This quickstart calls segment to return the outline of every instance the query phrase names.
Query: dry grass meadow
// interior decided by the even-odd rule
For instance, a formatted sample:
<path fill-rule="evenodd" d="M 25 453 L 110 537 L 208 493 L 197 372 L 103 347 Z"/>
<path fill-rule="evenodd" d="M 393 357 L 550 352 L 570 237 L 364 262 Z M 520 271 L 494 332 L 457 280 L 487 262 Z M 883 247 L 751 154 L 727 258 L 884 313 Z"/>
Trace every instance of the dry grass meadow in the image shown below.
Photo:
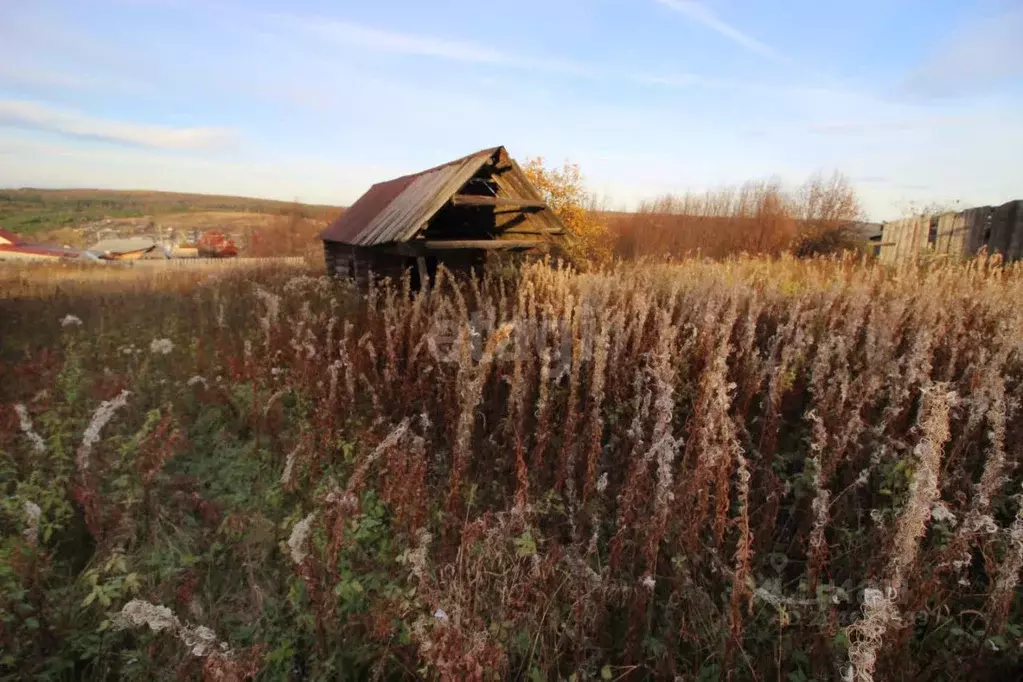
<path fill-rule="evenodd" d="M 291 215 L 297 212 L 307 219 L 326 220 L 335 216 L 340 208 L 243 197 L 167 192 L 83 189 L 23 189 L 0 189 L 0 223 L 6 229 L 23 235 L 34 241 L 48 241 L 47 236 L 56 233 L 73 238 L 74 230 L 93 223 L 103 222 L 114 227 L 132 226 L 149 221 L 182 229 L 224 229 L 224 218 L 229 224 L 245 223 L 244 216 L 250 216 L 254 225 L 263 225 L 265 216 Z"/>
<path fill-rule="evenodd" d="M 496 265 L 475 281 L 446 275 L 429 292 L 411 293 L 402 281 L 361 292 L 310 271 L 123 272 L 92 282 L 72 277 L 58 287 L 45 269 L 6 274 L 0 294 L 0 675 L 6 679 L 627 680 L 1006 680 L 1019 675 L 1023 641 L 1023 501 L 1022 492 L 1023 270 L 991 261 L 881 265 L 852 256 L 814 259 L 738 256 L 673 264 L 633 263 L 582 273 L 546 262 Z"/>

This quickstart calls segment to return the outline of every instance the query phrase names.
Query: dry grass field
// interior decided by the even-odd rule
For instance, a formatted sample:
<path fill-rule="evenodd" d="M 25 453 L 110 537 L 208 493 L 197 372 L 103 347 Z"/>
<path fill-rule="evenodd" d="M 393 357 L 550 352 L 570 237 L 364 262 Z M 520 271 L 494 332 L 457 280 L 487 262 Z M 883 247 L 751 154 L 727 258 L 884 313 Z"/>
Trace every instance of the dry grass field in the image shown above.
<path fill-rule="evenodd" d="M 303 255 L 320 252 L 316 235 L 344 209 L 337 207 L 239 197 L 147 191 L 2 189 L 0 193 L 0 227 L 19 234 L 31 241 L 86 249 L 101 239 L 135 236 L 187 242 L 206 232 L 221 233 L 238 245 L 243 255 L 260 256 L 285 255 Z"/>
<path fill-rule="evenodd" d="M 743 680 L 1006 680 L 1017 676 L 1023 652 L 1021 445 L 1023 271 L 993 262 L 884 266 L 850 257 L 812 260 L 735 257 L 664 265 L 627 264 L 583 274 L 547 263 L 496 265 L 477 281 L 444 275 L 431 291 L 413 294 L 402 281 L 361 292 L 313 273 L 273 270 L 155 273 L 51 285 L 52 273 L 25 267 L 0 289 L 0 675 L 12 679 L 142 679 Z"/>
<path fill-rule="evenodd" d="M 181 222 L 183 214 L 197 213 L 202 214 L 231 213 L 278 215 L 291 215 L 297 208 L 304 217 L 324 220 L 334 217 L 339 209 L 331 206 L 305 205 L 288 202 L 240 197 L 148 191 L 74 189 L 49 190 L 41 189 L 0 189 L 0 225 L 11 231 L 30 236 L 107 219 L 153 219 L 168 216 L 169 220 Z"/>

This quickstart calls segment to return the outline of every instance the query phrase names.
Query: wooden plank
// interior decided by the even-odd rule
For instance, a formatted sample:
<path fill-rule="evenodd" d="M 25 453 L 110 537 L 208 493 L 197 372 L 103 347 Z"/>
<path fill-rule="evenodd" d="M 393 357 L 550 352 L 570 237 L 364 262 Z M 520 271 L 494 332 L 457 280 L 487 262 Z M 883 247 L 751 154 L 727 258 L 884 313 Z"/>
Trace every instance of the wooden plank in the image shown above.
<path fill-rule="evenodd" d="M 478 206 L 483 207 L 494 206 L 510 206 L 522 208 L 542 209 L 546 208 L 546 203 L 541 200 L 471 195 L 457 194 L 451 198 L 452 205 L 459 206 Z"/>
<path fill-rule="evenodd" d="M 565 235 L 564 229 L 557 225 L 553 226 L 547 221 L 540 219 L 549 212 L 536 213 L 517 211 L 494 211 L 495 225 L 502 235 L 517 234 L 528 234 Z"/>
<path fill-rule="evenodd" d="M 904 253 L 906 249 L 907 229 L 907 221 L 903 219 L 893 223 L 893 239 L 895 245 L 890 254 L 890 262 L 898 262 L 904 257 Z"/>
<path fill-rule="evenodd" d="M 534 228 L 527 226 L 522 227 L 515 227 L 505 230 L 501 235 L 546 235 L 559 236 L 564 234 L 564 230 L 558 230 L 539 227 Z"/>
<path fill-rule="evenodd" d="M 882 246 L 880 257 L 883 262 L 894 263 L 898 261 L 901 255 L 903 235 L 903 220 L 898 220 L 890 222 L 883 227 Z"/>
<path fill-rule="evenodd" d="M 1011 202 L 994 208 L 991 217 L 991 233 L 988 245 L 989 253 L 999 253 L 1006 257 L 1010 249 L 1014 222 Z"/>
<path fill-rule="evenodd" d="M 512 167 L 511 171 L 500 175 L 495 178 L 503 194 L 528 198 L 536 200 L 544 200 L 543 196 L 531 183 L 524 172 L 511 156 L 507 154 L 507 150 L 502 150 L 499 156 L 498 162 Z M 564 229 L 563 225 L 552 209 L 529 214 L 530 222 L 541 224 L 545 227 L 553 229 Z M 569 239 L 570 235 L 566 232 L 562 238 Z"/>
<path fill-rule="evenodd" d="M 966 243 L 964 251 L 964 255 L 968 257 L 976 255 L 980 249 L 986 245 L 984 232 L 986 228 L 988 207 L 982 207 L 965 210 L 964 214 L 967 225 L 967 230 Z"/>
<path fill-rule="evenodd" d="M 913 236 L 911 257 L 916 258 L 924 250 L 928 247 L 928 240 L 931 215 L 922 215 L 916 217 L 913 223 Z"/>
<path fill-rule="evenodd" d="M 431 251 L 454 249 L 482 249 L 491 250 L 525 248 L 533 248 L 544 243 L 537 240 L 435 240 L 418 242 L 424 248 Z"/>
<path fill-rule="evenodd" d="M 419 278 L 420 290 L 427 291 L 430 289 L 430 280 L 427 266 L 426 257 L 420 256 L 416 258 L 417 267 Z"/>
<path fill-rule="evenodd" d="M 1011 236 L 1008 257 L 1011 260 L 1017 260 L 1023 257 L 1023 201 L 1018 201 L 1011 202 L 1013 219 L 1011 223 Z"/>
<path fill-rule="evenodd" d="M 492 239 L 490 240 L 415 240 L 384 245 L 377 248 L 381 254 L 409 257 L 416 257 L 445 251 L 500 250 L 530 249 L 544 246 L 548 243 L 539 239 L 521 240 L 502 240 Z"/>

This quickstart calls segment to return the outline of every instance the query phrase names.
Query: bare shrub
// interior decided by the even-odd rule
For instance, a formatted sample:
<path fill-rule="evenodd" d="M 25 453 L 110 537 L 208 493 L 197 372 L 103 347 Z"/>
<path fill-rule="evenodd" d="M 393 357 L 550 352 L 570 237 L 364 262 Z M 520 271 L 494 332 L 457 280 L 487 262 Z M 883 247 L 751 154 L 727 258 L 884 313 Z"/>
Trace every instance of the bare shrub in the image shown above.
<path fill-rule="evenodd" d="M 852 187 L 845 177 L 837 173 L 827 177 L 817 172 L 799 188 L 789 192 L 778 180 L 752 181 L 736 187 L 726 187 L 701 193 L 670 194 L 642 202 L 635 213 L 612 214 L 608 220 L 617 255 L 627 258 L 674 258 L 697 253 L 715 258 L 737 253 L 776 255 L 790 250 L 803 257 L 852 249 L 858 245 L 858 236 L 848 227 L 862 216 L 862 212 Z"/>

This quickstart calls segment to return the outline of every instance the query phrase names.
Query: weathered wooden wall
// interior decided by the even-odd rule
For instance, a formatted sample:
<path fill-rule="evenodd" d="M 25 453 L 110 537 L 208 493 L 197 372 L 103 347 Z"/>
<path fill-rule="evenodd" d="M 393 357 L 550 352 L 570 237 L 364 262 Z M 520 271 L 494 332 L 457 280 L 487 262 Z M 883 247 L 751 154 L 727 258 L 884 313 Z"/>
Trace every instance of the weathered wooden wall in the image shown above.
<path fill-rule="evenodd" d="M 418 258 L 393 253 L 387 245 L 375 247 L 359 247 L 336 242 L 324 241 L 324 249 L 327 272 L 329 276 L 355 279 L 361 285 L 367 285 L 370 277 L 400 280 L 407 269 L 412 271 L 413 286 L 417 287 L 421 272 L 430 278 L 434 276 L 438 263 L 453 272 L 468 272 L 471 268 L 480 271 L 485 262 L 486 252 L 475 249 L 457 249 L 444 251 L 439 255 L 423 257 L 421 264 Z"/>
<path fill-rule="evenodd" d="M 986 246 L 988 254 L 999 253 L 1009 260 L 1023 259 L 1023 201 L 1018 200 L 995 207 L 988 206 L 969 209 L 961 212 L 918 216 L 888 223 L 884 226 L 879 256 L 882 261 L 893 262 L 914 257 L 923 253 L 942 254 L 958 258 L 969 258 Z"/>

